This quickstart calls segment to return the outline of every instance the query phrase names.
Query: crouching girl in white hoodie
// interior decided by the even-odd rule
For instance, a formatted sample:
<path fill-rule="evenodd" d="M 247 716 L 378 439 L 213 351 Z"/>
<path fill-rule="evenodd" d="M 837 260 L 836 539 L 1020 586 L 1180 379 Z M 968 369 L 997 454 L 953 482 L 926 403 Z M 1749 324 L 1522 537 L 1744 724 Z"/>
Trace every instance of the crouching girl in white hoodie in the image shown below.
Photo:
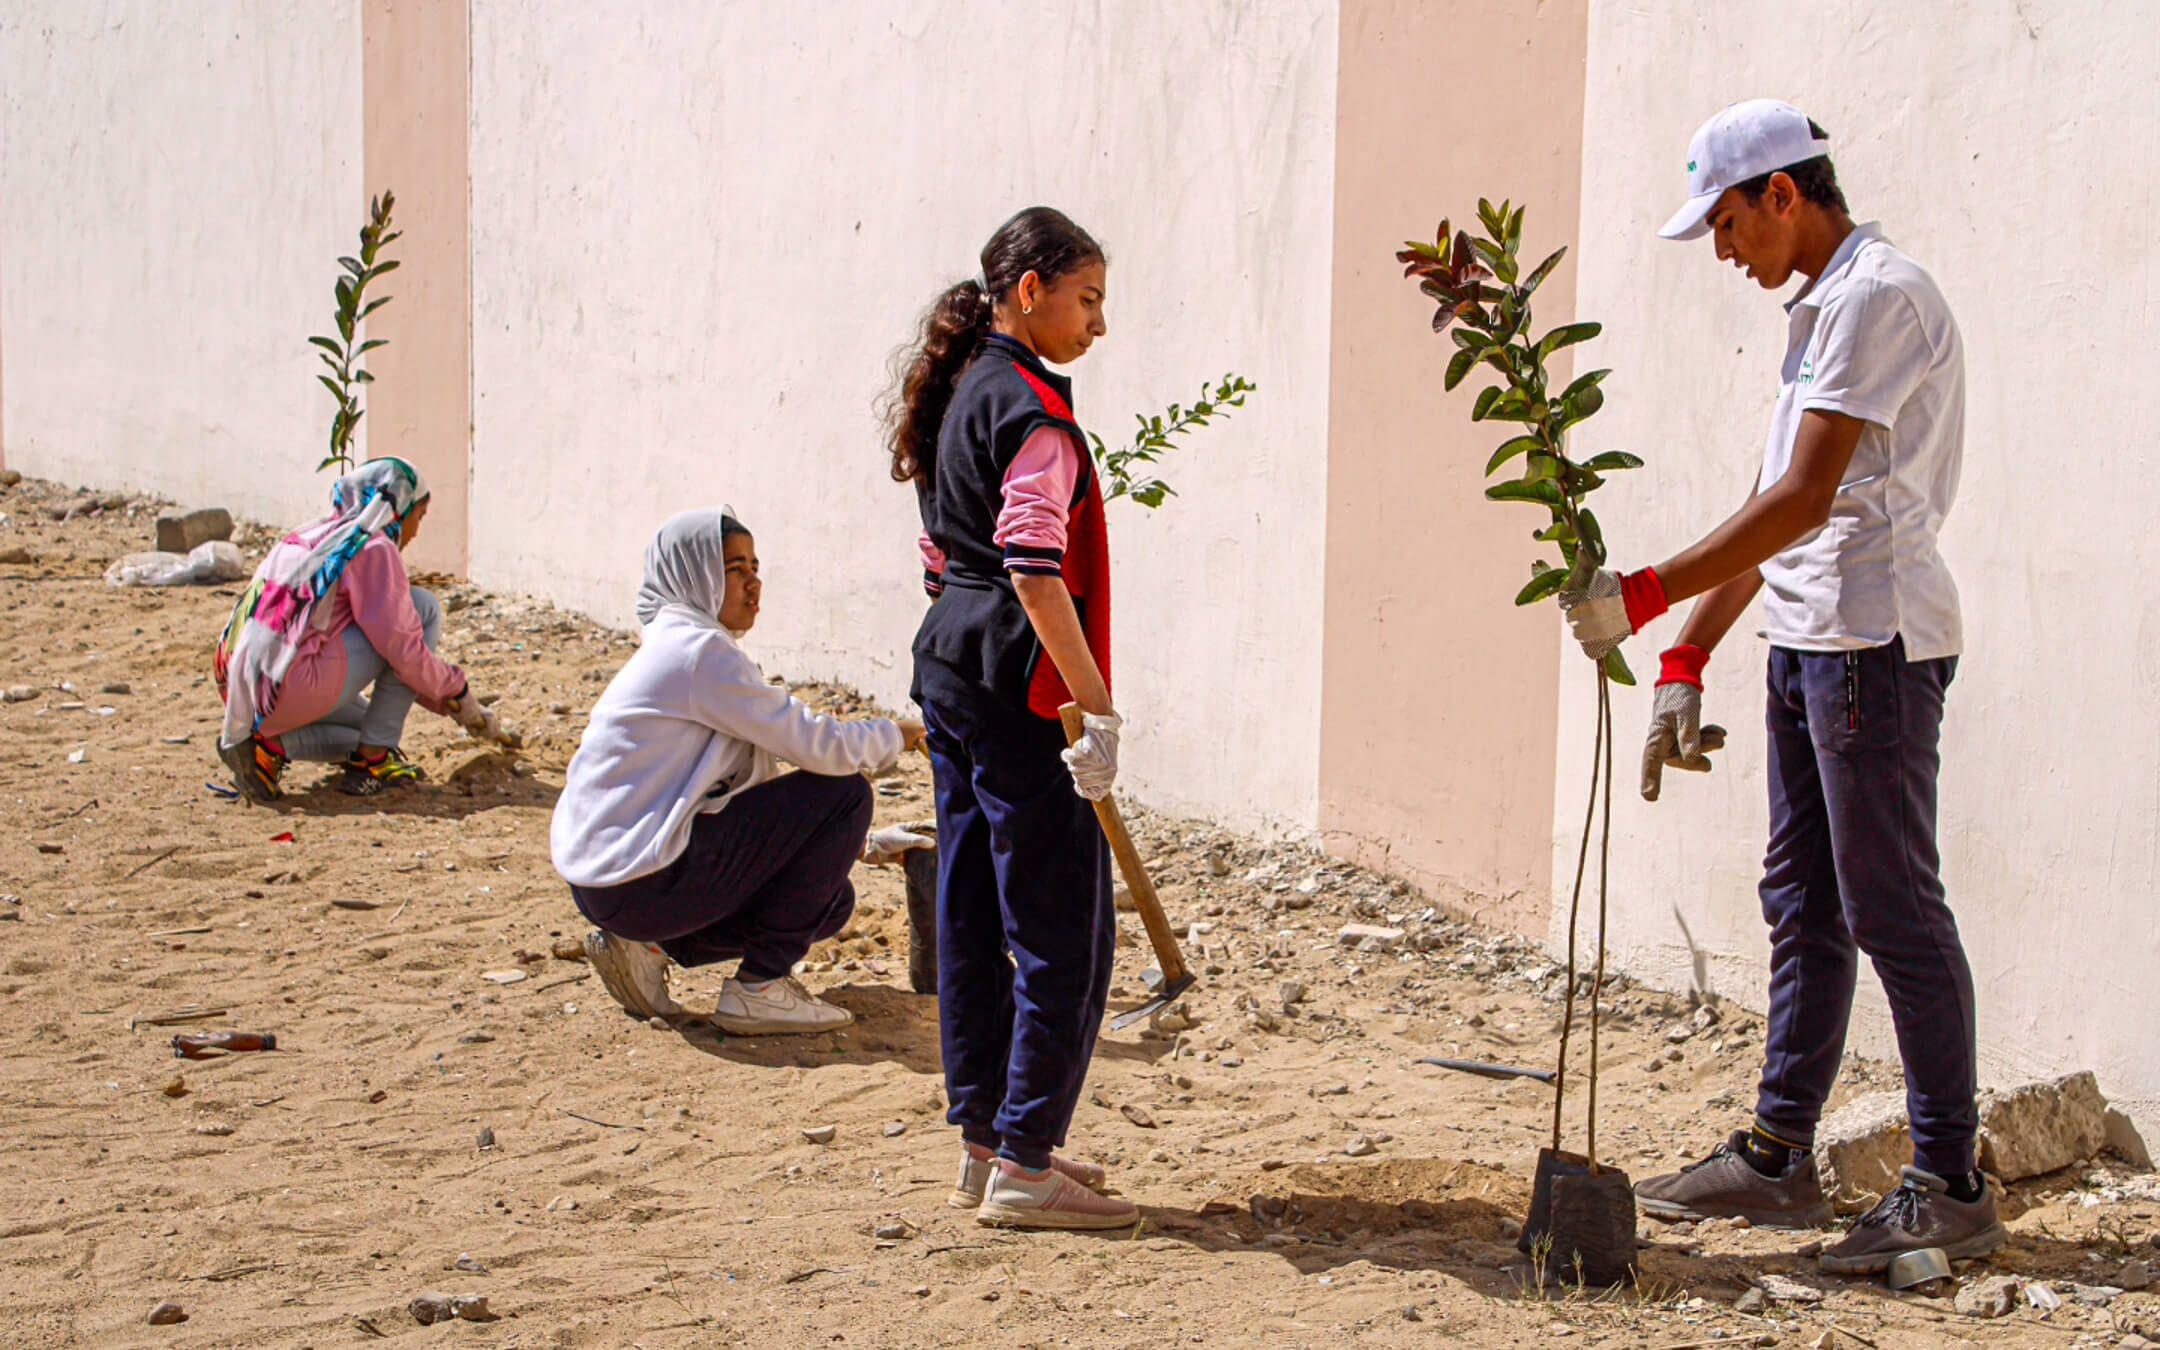
<path fill-rule="evenodd" d="M 727 1032 L 748 1035 L 828 1030 L 851 1023 L 852 1013 L 811 996 L 789 973 L 813 943 L 840 931 L 856 902 L 848 872 L 863 848 L 873 804 L 865 773 L 882 772 L 923 739 L 920 723 L 879 718 L 845 722 L 813 711 L 767 678 L 736 640 L 754 624 L 762 595 L 754 539 L 727 507 L 678 514 L 648 546 L 637 606 L 642 645 L 601 695 L 568 772 L 551 824 L 552 857 L 584 916 L 599 927 L 587 939 L 587 953 L 608 990 L 627 1010 L 642 1017 L 679 1015 L 666 983 L 669 960 L 690 968 L 740 957 L 736 973 L 725 981 L 713 1019 Z"/>

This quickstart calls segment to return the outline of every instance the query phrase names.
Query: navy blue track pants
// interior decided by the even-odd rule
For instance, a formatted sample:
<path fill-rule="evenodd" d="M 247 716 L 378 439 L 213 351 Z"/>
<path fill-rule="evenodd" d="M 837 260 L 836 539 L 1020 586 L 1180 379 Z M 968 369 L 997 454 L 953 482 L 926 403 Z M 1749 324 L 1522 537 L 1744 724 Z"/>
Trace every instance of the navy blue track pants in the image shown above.
<path fill-rule="evenodd" d="M 1051 1149 L 1062 1144 L 1079 1101 L 1107 1001 L 1115 939 L 1109 850 L 1090 803 L 1078 796 L 1059 754 L 1065 743 L 1060 725 L 986 692 L 928 679 L 921 695 L 935 780 L 940 867 L 937 903 L 941 1038 L 950 1120 L 967 1139 L 1031 1169 L 1048 1166 Z"/>
<path fill-rule="evenodd" d="M 1942 1176 L 1961 1176 L 1972 1167 L 1976 1125 L 1976 1035 L 1972 978 L 1940 875 L 1936 830 L 1940 726 L 1957 658 L 1909 662 L 1901 638 L 1888 646 L 1849 653 L 1806 653 L 1774 647 L 1770 655 L 1768 715 L 1770 839 L 1759 893 L 1772 944 L 1768 1034 L 1757 1111 L 1764 1128 L 1795 1143 L 1809 1144 L 1842 1060 L 1860 952 L 1868 954 L 1887 995 L 1904 1066 L 1916 1166 Z"/>

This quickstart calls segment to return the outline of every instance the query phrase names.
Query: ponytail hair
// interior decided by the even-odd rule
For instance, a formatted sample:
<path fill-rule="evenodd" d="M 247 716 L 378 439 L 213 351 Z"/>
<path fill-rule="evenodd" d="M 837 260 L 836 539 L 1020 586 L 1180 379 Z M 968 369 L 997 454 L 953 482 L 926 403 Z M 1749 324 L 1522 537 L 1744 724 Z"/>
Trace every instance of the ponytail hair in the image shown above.
<path fill-rule="evenodd" d="M 924 313 L 916 340 L 896 354 L 897 386 L 886 404 L 892 477 L 895 482 L 922 482 L 933 473 L 938 434 L 958 378 L 992 328 L 996 306 L 1032 271 L 1046 286 L 1106 255 L 1093 237 L 1058 210 L 1038 205 L 1022 211 L 1000 226 L 979 254 L 980 272 L 945 289 Z"/>

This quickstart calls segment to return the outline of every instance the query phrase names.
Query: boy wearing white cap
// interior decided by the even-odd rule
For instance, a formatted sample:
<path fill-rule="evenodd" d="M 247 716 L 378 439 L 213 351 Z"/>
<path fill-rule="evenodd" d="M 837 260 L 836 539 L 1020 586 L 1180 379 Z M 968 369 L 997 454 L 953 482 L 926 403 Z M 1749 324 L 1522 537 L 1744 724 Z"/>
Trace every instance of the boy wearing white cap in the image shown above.
<path fill-rule="evenodd" d="M 1701 1161 L 1636 1188 L 1645 1213 L 1670 1220 L 1741 1215 L 1759 1226 L 1817 1226 L 1832 1219 L 1812 1157 L 1813 1133 L 1841 1062 L 1860 951 L 1868 954 L 1888 996 L 1906 1073 L 1915 1166 L 1819 1263 L 1833 1273 L 1876 1273 L 1901 1252 L 1939 1246 L 1954 1260 L 1982 1256 L 2005 1241 L 1992 1198 L 1974 1164 L 1976 1047 L 1972 980 L 1940 877 L 1935 834 L 1941 715 L 1961 646 L 1959 597 L 1936 540 L 1956 492 L 1962 456 L 1964 385 L 1960 332 L 1934 280 L 1871 225 L 1852 222 L 1820 128 L 1785 102 L 1756 99 L 1719 112 L 1689 145 L 1689 199 L 1659 233 L 1670 240 L 1714 236 L 1716 255 L 1772 291 L 1798 273 L 1809 279 L 1787 304 L 1789 335 L 1761 473 L 1749 502 L 1699 542 L 1658 566 L 1627 574 L 1604 570 L 1559 598 L 1575 637 L 1598 658 L 1681 600 L 1701 596 L 1662 663 L 1643 762 L 1642 795 L 1656 801 L 1664 767 L 1707 771 L 1701 724 L 1702 675 L 1712 650 L 1762 590 L 1768 589 L 1770 834 L 1760 895 L 1772 942 L 1767 1043 L 1755 1121 Z"/>

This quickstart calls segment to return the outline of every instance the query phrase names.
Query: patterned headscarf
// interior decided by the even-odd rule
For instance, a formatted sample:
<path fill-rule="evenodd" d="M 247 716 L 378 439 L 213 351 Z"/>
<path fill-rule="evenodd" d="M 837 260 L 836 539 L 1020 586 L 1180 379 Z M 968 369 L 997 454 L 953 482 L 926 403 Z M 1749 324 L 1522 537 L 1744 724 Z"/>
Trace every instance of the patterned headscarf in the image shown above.
<path fill-rule="evenodd" d="M 226 716 L 220 742 L 228 747 L 249 738 L 275 705 L 278 690 L 312 624 L 329 621 L 330 611 L 317 603 L 331 594 L 348 564 L 370 540 L 380 536 L 396 541 L 406 515 L 430 493 L 418 469 L 402 458 L 385 457 L 369 461 L 331 485 L 331 513 L 292 532 L 269 552 L 235 606 L 219 642 L 220 668 L 225 671 Z"/>

